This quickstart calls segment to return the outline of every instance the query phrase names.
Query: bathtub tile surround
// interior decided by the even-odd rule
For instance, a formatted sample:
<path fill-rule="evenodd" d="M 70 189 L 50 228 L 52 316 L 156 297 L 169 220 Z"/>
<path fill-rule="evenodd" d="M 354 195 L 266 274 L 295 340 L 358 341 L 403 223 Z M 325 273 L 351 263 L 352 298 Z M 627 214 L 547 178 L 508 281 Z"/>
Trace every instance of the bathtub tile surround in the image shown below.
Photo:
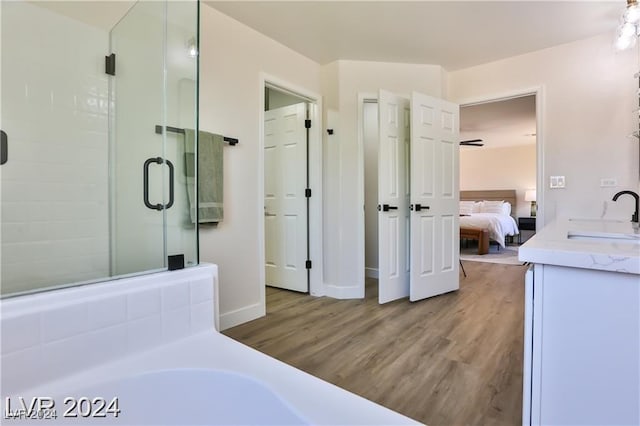
<path fill-rule="evenodd" d="M 70 288 L 0 300 L 1 336 L 2 395 L 11 394 L 91 368 L 99 364 L 149 349 L 214 328 L 217 323 L 215 300 L 217 282 L 217 266 L 205 264 L 182 270 L 121 279 L 94 285 Z"/>

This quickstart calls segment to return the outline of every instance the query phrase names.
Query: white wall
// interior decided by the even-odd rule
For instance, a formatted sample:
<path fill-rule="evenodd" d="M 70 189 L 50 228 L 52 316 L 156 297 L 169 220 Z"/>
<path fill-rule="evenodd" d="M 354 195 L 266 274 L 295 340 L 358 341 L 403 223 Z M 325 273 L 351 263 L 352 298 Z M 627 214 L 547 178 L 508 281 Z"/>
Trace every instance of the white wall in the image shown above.
<path fill-rule="evenodd" d="M 365 251 L 364 236 L 364 176 L 363 151 L 358 141 L 360 129 L 358 94 L 376 94 L 380 88 L 409 96 L 413 90 L 441 98 L 444 85 L 444 75 L 441 66 L 342 60 L 323 67 L 323 88 L 331 92 L 334 101 L 337 84 L 339 119 L 341 132 L 336 143 L 340 146 L 324 158 L 325 170 L 330 169 L 334 172 L 331 176 L 339 182 L 338 190 L 325 192 L 324 203 L 335 209 L 333 214 L 337 221 L 331 228 L 331 232 L 335 234 L 325 245 L 326 251 L 334 254 L 325 258 L 325 281 L 328 295 L 340 298 L 351 298 L 364 297 L 364 255 Z"/>
<path fill-rule="evenodd" d="M 9 136 L 9 161 L 2 166 L 2 291 L 6 293 L 94 279 L 109 276 L 108 179 L 108 82 L 104 70 L 104 56 L 108 52 L 109 40 L 106 32 L 42 8 L 23 2 L 2 2 L 2 128 Z"/>
<path fill-rule="evenodd" d="M 517 217 L 530 217 L 530 202 L 524 200 L 525 190 L 536 188 L 536 144 L 496 148 L 464 147 L 460 149 L 460 190 L 469 190 L 516 189 L 517 205 L 511 214 Z"/>
<path fill-rule="evenodd" d="M 262 193 L 259 136 L 261 130 L 260 113 L 264 109 L 263 98 L 264 89 L 260 83 L 260 72 L 266 73 L 312 92 L 320 92 L 320 69 L 319 65 L 202 3 L 201 9 L 200 78 L 200 128 L 239 139 L 239 144 L 224 149 L 224 196 L 225 218 L 216 228 L 200 227 L 200 261 L 219 264 L 220 317 L 221 327 L 226 328 L 264 315 L 265 309 L 260 279 L 264 269 L 260 256 L 259 227 L 264 220 Z"/>
<path fill-rule="evenodd" d="M 341 184 L 340 180 L 335 178 L 340 172 L 340 142 L 342 135 L 340 124 L 339 101 L 339 72 L 338 61 L 322 67 L 320 77 L 322 93 L 324 102 L 323 121 L 328 129 L 334 129 L 333 136 L 323 131 L 323 261 L 323 275 L 325 283 L 334 283 L 339 282 L 339 271 L 338 266 L 340 253 L 337 249 L 340 245 L 340 223 L 339 208 Z"/>
<path fill-rule="evenodd" d="M 469 101 L 498 96 L 541 86 L 544 92 L 540 101 L 543 113 L 543 130 L 538 129 L 538 140 L 543 142 L 543 198 L 539 203 L 539 209 L 543 209 L 546 223 L 558 216 L 600 217 L 606 204 L 608 211 L 606 216 L 629 219 L 633 209 L 632 198 L 614 203 L 610 201 L 613 194 L 622 189 L 639 190 L 638 141 L 626 137 L 638 127 L 638 116 L 631 111 L 638 108 L 638 81 L 632 77 L 637 70 L 637 51 L 615 52 L 612 46 L 612 33 L 607 34 L 495 62 L 449 73 L 449 97 L 453 102 L 465 103 Z M 566 179 L 566 189 L 549 189 L 549 176 L 564 175 Z M 600 188 L 600 178 L 618 178 L 618 188 Z"/>

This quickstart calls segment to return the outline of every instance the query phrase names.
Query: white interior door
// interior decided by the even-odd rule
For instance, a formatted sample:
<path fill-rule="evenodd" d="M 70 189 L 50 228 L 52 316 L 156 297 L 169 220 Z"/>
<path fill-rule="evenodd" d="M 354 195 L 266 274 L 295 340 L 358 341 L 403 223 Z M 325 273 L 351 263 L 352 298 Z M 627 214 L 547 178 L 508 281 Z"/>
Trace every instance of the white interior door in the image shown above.
<path fill-rule="evenodd" d="M 409 231 L 409 178 L 408 174 L 410 113 L 409 100 L 380 89 L 378 98 L 379 118 L 378 190 L 378 209 L 379 303 L 386 303 L 409 295 L 409 255 L 408 251 Z"/>
<path fill-rule="evenodd" d="M 306 103 L 300 103 L 265 112 L 264 132 L 265 196 L 265 251 L 266 285 L 302 292 L 308 292 L 308 275 L 306 267 L 307 253 L 307 200 L 305 196 L 307 158 L 307 134 L 305 126 L 306 112 Z"/>
<path fill-rule="evenodd" d="M 459 206 L 459 106 L 449 102 L 414 92 L 411 101 L 411 238 L 410 300 L 415 301 L 459 289 Z"/>

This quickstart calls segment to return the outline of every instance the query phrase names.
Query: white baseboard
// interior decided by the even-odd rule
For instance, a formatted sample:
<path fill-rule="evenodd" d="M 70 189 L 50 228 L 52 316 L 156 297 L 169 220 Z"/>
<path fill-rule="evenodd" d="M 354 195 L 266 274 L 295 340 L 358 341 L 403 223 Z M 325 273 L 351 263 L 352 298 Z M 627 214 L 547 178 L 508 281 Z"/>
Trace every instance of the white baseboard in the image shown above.
<path fill-rule="evenodd" d="M 365 267 L 365 276 L 369 278 L 373 278 L 378 279 L 379 277 L 379 270 L 376 268 L 371 268 Z"/>
<path fill-rule="evenodd" d="M 266 313 L 264 304 L 258 303 L 253 305 L 252 305 L 229 312 L 221 314 L 219 318 L 220 324 L 220 331 L 245 323 L 266 315 Z"/>
<path fill-rule="evenodd" d="M 326 296 L 338 299 L 360 299 L 364 298 L 364 288 L 359 286 L 351 286 L 347 287 L 331 285 L 325 285 L 326 292 Z"/>

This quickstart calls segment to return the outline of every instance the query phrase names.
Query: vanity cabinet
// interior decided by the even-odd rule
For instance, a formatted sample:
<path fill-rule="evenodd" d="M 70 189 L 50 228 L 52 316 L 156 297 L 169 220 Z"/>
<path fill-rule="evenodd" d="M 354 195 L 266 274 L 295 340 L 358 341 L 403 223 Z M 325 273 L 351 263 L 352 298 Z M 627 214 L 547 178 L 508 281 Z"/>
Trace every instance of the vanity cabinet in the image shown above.
<path fill-rule="evenodd" d="M 525 278 L 525 328 L 523 410 L 523 425 L 640 425 L 640 274 L 552 265 L 537 263 L 530 268 Z"/>

